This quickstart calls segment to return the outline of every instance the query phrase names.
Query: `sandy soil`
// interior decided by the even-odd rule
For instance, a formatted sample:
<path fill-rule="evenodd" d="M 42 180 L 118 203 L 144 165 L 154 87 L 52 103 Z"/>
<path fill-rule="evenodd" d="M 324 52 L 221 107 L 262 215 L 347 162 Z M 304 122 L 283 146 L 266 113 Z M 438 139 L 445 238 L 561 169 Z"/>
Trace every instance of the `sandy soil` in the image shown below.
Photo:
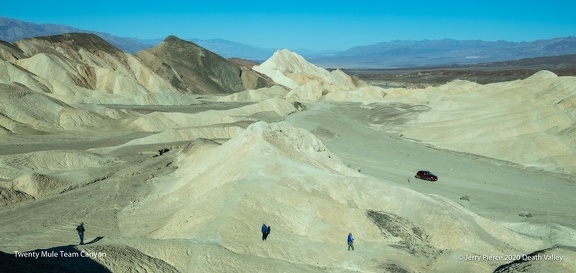
<path fill-rule="evenodd" d="M 397 136 L 384 134 L 365 126 L 370 122 L 368 111 L 359 105 L 344 104 L 342 105 L 320 105 L 308 111 L 289 116 L 288 120 L 296 125 L 313 131 L 320 127 L 332 134 L 317 134 L 327 146 L 348 164 L 360 168 L 362 173 L 377 177 L 390 183 L 428 194 L 438 194 L 449 198 L 483 216 L 496 220 L 509 221 L 554 222 L 576 228 L 576 214 L 567 203 L 576 201 L 572 196 L 576 186 L 574 176 L 528 169 L 512 163 L 471 154 L 459 153 L 435 148 L 425 144 L 407 140 Z M 420 169 L 431 170 L 440 177 L 440 181 L 432 183 L 418 180 L 414 178 L 415 171 Z M 520 213 L 532 213 L 535 217 L 529 219 L 520 217 Z M 393 112 L 397 105 L 392 104 L 380 106 Z M 469 196 L 470 202 L 459 198 Z M 390 114 L 389 118 L 393 119 L 396 115 Z"/>
<path fill-rule="evenodd" d="M 319 271 L 350 272 L 354 271 L 371 272 L 385 269 L 391 272 L 439 271 L 456 273 L 462 269 L 481 272 L 494 270 L 505 262 L 458 262 L 459 255 L 483 255 L 525 254 L 558 244 L 573 242 L 576 223 L 573 176 L 528 169 L 510 163 L 470 154 L 452 152 L 378 131 L 370 126 L 366 108 L 359 104 L 341 103 L 307 104 L 307 110 L 288 115 L 286 119 L 292 126 L 303 128 L 313 133 L 352 173 L 357 172 L 361 180 L 371 181 L 371 187 L 398 187 L 414 190 L 432 198 L 442 198 L 452 202 L 450 209 L 468 210 L 508 230 L 538 241 L 535 246 L 509 247 L 494 253 L 473 252 L 474 242 L 467 247 L 456 247 L 427 241 L 411 232 L 403 233 L 399 230 L 422 230 L 427 237 L 444 237 L 449 235 L 436 234 L 436 228 L 446 226 L 439 218 L 434 229 L 406 219 L 417 218 L 422 205 L 416 204 L 410 214 L 398 215 L 393 207 L 410 207 L 414 197 L 411 192 L 404 200 L 372 206 L 375 211 L 380 211 L 384 232 L 378 232 L 377 220 L 371 221 L 367 216 L 361 221 L 351 214 L 325 216 L 324 220 L 305 220 L 308 216 L 294 202 L 310 202 L 308 198 L 280 197 L 288 189 L 307 195 L 293 186 L 277 188 L 268 184 L 290 177 L 282 172 L 274 179 L 257 180 L 261 187 L 245 189 L 234 187 L 220 194 L 209 193 L 215 209 L 195 215 L 218 215 L 217 219 L 205 222 L 209 229 L 189 229 L 185 223 L 179 221 L 166 227 L 174 218 L 173 211 L 206 210 L 205 205 L 169 205 L 158 208 L 158 204 L 177 201 L 183 193 L 173 187 L 202 178 L 186 178 L 191 166 L 179 159 L 187 154 L 200 155 L 220 147 L 217 143 L 206 141 L 180 141 L 161 144 L 133 145 L 110 150 L 102 155 L 105 161 L 86 166 L 35 166 L 21 172 L 51 172 L 53 179 L 61 181 L 43 197 L 18 203 L 1 209 L 2 249 L 11 259 L 14 251 L 51 250 L 70 252 L 77 239 L 73 229 L 80 220 L 86 223 L 88 241 L 98 237 L 103 237 L 91 245 L 75 247 L 74 251 L 106 253 L 107 258 L 96 258 L 91 270 L 112 270 L 116 273 L 133 260 L 150 262 L 143 268 L 189 272 L 197 268 L 214 272 L 233 267 L 242 272 L 256 266 L 256 271 L 311 272 Z M 20 154 L 47 151 L 98 151 L 97 147 L 110 147 L 152 134 L 127 131 L 111 135 L 94 133 L 89 137 L 55 136 L 13 137 L 2 144 L 3 159 L 12 158 Z M 388 192 L 347 186 L 335 190 L 344 195 L 370 195 L 365 200 L 390 199 Z M 356 253 L 346 253 L 343 238 L 330 238 L 339 232 L 344 238 L 349 230 L 356 235 Z M 413 176 L 417 169 L 428 169 L 440 176 L 437 182 L 417 180 Z M 34 261 L 44 267 L 50 265 L 59 270 L 75 265 L 61 262 L 68 260 L 45 258 Z M 266 243 L 258 239 L 258 227 L 264 221 L 274 226 L 274 232 Z M 364 210 L 361 206 L 348 204 L 344 206 L 326 203 L 328 211 Z M 299 184 L 331 179 L 318 174 L 295 179 Z M 396 120 L 395 104 L 382 104 L 397 125 L 410 120 Z M 251 200 L 261 205 L 248 207 L 254 212 L 231 209 Z M 572 251 L 551 249 L 568 260 L 576 257 Z M 552 261 L 545 265 L 555 270 L 566 266 L 567 262 Z M 236 161 L 216 163 L 234 172 Z M 219 179 L 224 171 L 212 172 L 212 179 Z M 329 234 L 321 235 L 311 232 L 317 227 Z M 211 157 L 228 158 L 225 152 L 218 152 Z M 220 203 L 229 198 L 237 198 L 236 202 Z M 281 203 L 298 208 L 295 213 Z M 241 218 L 242 225 L 238 228 L 233 222 Z M 476 239 L 463 237 L 449 240 L 480 240 Z M 304 227 L 290 227 L 299 221 Z M 320 195 L 326 190 L 318 189 L 313 191 Z M 403 241 L 420 248 L 404 246 Z M 275 172 L 264 170 L 264 177 Z M 240 193 L 238 197 L 231 197 L 230 192 Z M 197 185 L 190 188 L 206 192 Z M 202 155 L 201 160 L 215 160 Z M 382 239 L 376 234 L 389 234 Z M 263 159 L 252 158 L 255 163 Z M 179 110 L 168 107 L 166 111 Z M 157 201 L 158 196 L 168 196 Z M 310 206 L 319 206 L 313 201 Z"/>

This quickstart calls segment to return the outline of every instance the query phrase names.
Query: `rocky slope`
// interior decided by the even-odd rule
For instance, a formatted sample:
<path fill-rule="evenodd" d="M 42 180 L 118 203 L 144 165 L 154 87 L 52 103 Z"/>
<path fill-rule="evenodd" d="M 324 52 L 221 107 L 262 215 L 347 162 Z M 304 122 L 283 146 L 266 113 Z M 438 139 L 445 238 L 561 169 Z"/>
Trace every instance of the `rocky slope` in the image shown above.
<path fill-rule="evenodd" d="M 231 93 L 242 91 L 248 89 L 254 89 L 271 86 L 272 81 L 250 69 L 241 67 L 212 52 L 200 47 L 194 43 L 185 41 L 174 36 L 170 36 L 153 48 L 135 53 L 147 65 L 181 91 L 202 94 Z"/>
<path fill-rule="evenodd" d="M 78 128 L 91 127 L 87 124 L 103 124 L 122 116 L 131 115 L 96 105 L 189 105 L 198 103 L 194 94 L 233 93 L 244 90 L 272 86 L 271 80 L 247 67 L 235 64 L 211 52 L 172 36 L 168 38 L 156 48 L 133 55 L 124 52 L 94 34 L 82 33 L 71 33 L 59 35 L 22 39 L 14 43 L 0 42 L 0 97 L 4 98 L 0 103 L 0 124 L 1 132 L 27 132 Z M 46 101 L 37 105 L 32 101 Z"/>

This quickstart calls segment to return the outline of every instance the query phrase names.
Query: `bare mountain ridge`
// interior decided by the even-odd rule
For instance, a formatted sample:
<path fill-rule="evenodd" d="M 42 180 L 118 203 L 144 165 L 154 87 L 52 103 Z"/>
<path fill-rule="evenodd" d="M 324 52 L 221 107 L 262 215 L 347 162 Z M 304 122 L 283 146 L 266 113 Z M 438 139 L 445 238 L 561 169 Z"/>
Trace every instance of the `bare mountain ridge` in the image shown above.
<path fill-rule="evenodd" d="M 119 56 L 123 54 L 124 52 L 95 34 L 87 33 L 67 33 L 59 35 L 45 36 L 27 39 L 24 40 L 41 40 L 58 48 L 63 48 L 78 52 L 83 49 L 90 51 L 102 51 Z M 36 52 L 29 52 L 35 54 L 36 54 L 41 52 L 47 48 L 38 47 Z M 17 41 L 16 46 L 23 43 Z M 55 53 L 53 51 L 49 53 Z"/>
<path fill-rule="evenodd" d="M 118 88 L 131 89 L 134 95 L 158 92 L 189 92 L 201 94 L 212 93 L 232 93 L 271 85 L 271 81 L 264 76 L 247 68 L 233 63 L 214 53 L 204 49 L 193 43 L 171 36 L 156 47 L 133 55 L 126 53 L 94 34 L 86 33 L 70 33 L 57 35 L 22 39 L 13 44 L 5 43 L 0 44 L 0 58 L 14 64 L 50 81 L 64 82 L 81 88 L 115 94 L 119 92 Z M 57 66 L 59 69 L 49 69 L 41 65 Z M 62 74 L 59 76 L 47 75 L 52 72 Z M 50 84 L 50 88 L 53 92 L 54 85 Z M 114 75 L 109 79 L 104 75 Z"/>
<path fill-rule="evenodd" d="M 124 52 L 94 34 L 86 33 L 70 33 L 58 35 L 22 39 L 12 44 L 5 42 L 0 43 L 0 96 L 4 105 L 0 109 L 0 133 L 35 133 L 54 130 L 82 130 L 97 124 L 106 128 L 105 124 L 116 124 L 114 120 L 132 114 L 103 108 L 97 105 L 189 105 L 198 103 L 193 94 L 231 93 L 273 85 L 271 80 L 248 68 L 231 62 L 192 43 L 184 41 L 172 36 L 150 52 L 142 51 L 143 58 Z M 40 108 L 34 107 L 32 101 L 45 101 Z M 9 98 L 19 95 L 23 98 L 14 100 Z M 88 110 L 84 105 L 96 105 Z M 44 108 L 48 114 L 41 114 Z"/>
<path fill-rule="evenodd" d="M 232 93 L 250 89 L 272 86 L 272 81 L 266 77 L 248 68 L 244 68 L 229 61 L 220 56 L 197 45 L 195 43 L 182 40 L 174 36 L 169 36 L 163 42 L 152 48 L 138 52 L 136 55 L 141 59 L 158 74 L 169 80 L 171 84 L 180 90 L 185 92 L 204 93 Z"/>
<path fill-rule="evenodd" d="M 192 42 L 204 48 L 214 52 L 226 58 L 239 58 L 261 62 L 269 57 L 277 50 L 273 48 L 263 48 L 250 45 L 222 39 L 204 39 L 193 38 L 184 40 Z M 151 47 L 160 43 L 165 39 L 158 38 L 156 39 L 135 39 Z"/>
<path fill-rule="evenodd" d="M 0 60 L 11 61 L 13 61 L 17 59 L 24 58 L 24 53 L 16 46 L 15 45 L 5 41 L 0 41 Z"/>
<path fill-rule="evenodd" d="M 18 59 L 13 63 L 29 71 L 52 93 L 56 95 L 69 95 L 74 92 L 76 96 L 83 97 L 90 95 L 90 91 L 98 91 L 103 94 L 128 95 L 123 93 L 127 92 L 131 95 L 140 95 L 152 92 L 176 90 L 161 80 L 151 84 L 151 79 L 160 79 L 132 55 L 125 53 L 94 34 L 84 33 L 69 33 L 58 35 L 21 39 L 14 44 L 25 53 L 25 58 Z M 33 90 L 37 90 L 28 85 Z"/>

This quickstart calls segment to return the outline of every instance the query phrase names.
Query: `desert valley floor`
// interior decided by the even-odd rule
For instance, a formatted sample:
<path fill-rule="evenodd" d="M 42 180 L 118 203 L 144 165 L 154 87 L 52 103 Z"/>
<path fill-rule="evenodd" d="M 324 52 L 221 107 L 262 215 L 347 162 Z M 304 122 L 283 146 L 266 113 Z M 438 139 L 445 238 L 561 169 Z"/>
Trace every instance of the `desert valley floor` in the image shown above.
<path fill-rule="evenodd" d="M 171 211 L 180 211 L 182 205 L 166 205 L 158 212 L 152 211 L 134 215 L 146 199 L 155 198 L 165 185 L 169 188 L 198 177 L 197 170 L 203 163 L 185 164 L 182 158 L 215 149 L 225 136 L 219 137 L 217 127 L 204 131 L 216 142 L 200 141 L 163 142 L 125 146 L 121 145 L 154 134 L 116 131 L 68 135 L 43 135 L 3 138 L 1 159 L 5 164 L 14 167 L 28 159 L 34 166 L 18 166 L 30 170 L 50 169 L 54 173 L 71 173 L 85 180 L 78 183 L 67 182 L 64 175 L 27 174 L 24 179 L 38 183 L 35 190 L 39 196 L 50 193 L 52 187 L 62 192 L 43 199 L 16 204 L 2 211 L 2 244 L 4 252 L 56 249 L 65 251 L 76 243 L 75 223 L 86 222 L 88 240 L 103 236 L 99 242 L 77 248 L 92 253 L 106 253 L 108 257 L 95 259 L 116 270 L 130 267 L 132 261 L 144 262 L 142 267 L 151 271 L 172 269 L 188 271 L 203 267 L 216 272 L 230 267 L 241 272 L 256 268 L 262 271 L 283 272 L 320 271 L 343 272 L 374 272 L 379 268 L 393 272 L 424 272 L 430 267 L 437 271 L 491 271 L 506 261 L 459 261 L 460 255 L 524 255 L 543 249 L 564 257 L 564 261 L 542 261 L 532 268 L 574 268 L 574 249 L 557 247 L 574 241 L 576 222 L 573 176 L 523 167 L 509 162 L 476 155 L 445 150 L 374 129 L 370 124 L 377 112 L 380 126 L 402 126 L 398 112 L 410 116 L 410 106 L 395 104 L 363 105 L 356 103 L 317 103 L 308 105 L 306 110 L 288 115 L 277 132 L 304 128 L 316 137 L 354 173 L 352 181 L 336 181 L 342 179 L 307 166 L 308 175 L 296 164 L 307 165 L 309 160 L 303 155 L 289 151 L 298 163 L 287 162 L 284 170 L 270 170 L 267 161 L 258 158 L 241 182 L 214 174 L 207 180 L 215 183 L 213 191 L 223 183 L 252 183 L 233 186 L 221 196 L 194 196 L 199 191 L 208 191 L 208 185 L 191 186 L 171 197 L 184 203 L 195 202 L 186 199 L 207 198 L 200 206 L 191 205 L 181 219 L 162 236 L 153 235 Z M 421 201 L 414 202 L 413 195 L 432 203 L 441 202 L 445 208 L 434 208 L 439 215 L 442 209 L 458 211 L 458 217 L 486 219 L 475 228 L 502 228 L 533 240 L 511 245 L 505 241 L 521 239 L 499 234 L 500 230 L 491 230 L 471 235 L 447 222 L 456 220 L 432 215 Z M 411 214 L 433 219 L 416 226 L 399 214 L 398 220 L 386 216 L 381 228 L 368 218 L 359 220 L 367 209 L 385 212 L 407 211 Z M 238 161 L 228 159 L 227 151 L 214 151 L 223 157 L 216 167 L 233 173 L 245 168 L 240 162 L 254 160 L 249 153 L 240 153 Z M 441 178 L 436 183 L 413 178 L 415 171 L 423 168 L 432 170 Z M 414 229 L 421 230 L 428 237 L 447 237 L 440 247 L 429 245 L 414 233 Z M 259 227 L 263 221 L 275 228 L 266 243 L 260 240 Z M 202 231 L 177 226 L 183 222 L 205 222 L 211 229 Z M 346 252 L 345 238 L 348 231 L 356 235 L 355 253 Z M 260 112 L 258 117 L 273 124 L 283 119 L 275 112 Z M 70 263 L 70 267 L 94 266 L 79 262 L 45 258 L 44 263 Z M 486 241 L 494 240 L 491 232 L 507 238 L 493 248 L 485 248 Z M 335 198 L 334 211 L 329 203 L 315 209 L 317 199 Z M 297 186 L 279 185 L 287 176 L 305 184 Z M 214 105 L 219 109 L 234 108 L 237 104 L 214 102 L 200 106 Z M 248 212 L 238 211 L 239 202 L 254 203 Z M 167 106 L 162 113 L 179 114 L 181 109 Z M 150 209 L 168 201 L 162 199 L 145 206 Z M 329 180 L 325 186 L 317 190 L 317 180 Z M 208 219 L 189 218 L 188 214 L 199 214 Z M 196 112 L 197 107 L 189 106 L 187 112 Z M 423 194 L 405 192 L 404 187 Z M 402 245 L 406 241 L 418 250 Z M 141 106 L 140 112 L 153 112 Z M 262 177 L 250 181 L 256 173 Z M 466 247 L 449 248 L 465 243 Z"/>

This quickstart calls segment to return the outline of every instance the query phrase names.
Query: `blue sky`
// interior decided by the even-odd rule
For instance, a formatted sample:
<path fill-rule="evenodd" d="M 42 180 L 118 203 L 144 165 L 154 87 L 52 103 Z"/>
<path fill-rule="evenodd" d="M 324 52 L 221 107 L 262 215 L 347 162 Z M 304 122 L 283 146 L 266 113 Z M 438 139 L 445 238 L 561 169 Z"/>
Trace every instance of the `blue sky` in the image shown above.
<path fill-rule="evenodd" d="M 47 23 L 60 24 L 82 29 L 104 32 L 121 37 L 152 38 L 164 38 L 170 34 L 185 39 L 197 38 L 202 39 L 219 38 L 261 47 L 280 49 L 344 50 L 357 45 L 365 45 L 394 40 L 454 39 L 494 41 L 498 40 L 519 41 L 529 41 L 576 35 L 576 1 L 494 1 L 490 0 L 476 1 L 373 1 L 361 0 L 349 1 L 301 0 L 281 1 L 252 1 L 248 0 L 226 1 L 211 0 L 195 1 L 107 1 L 33 1 L 7 1 L 1 5 L 0 16 L 36 23 Z"/>

